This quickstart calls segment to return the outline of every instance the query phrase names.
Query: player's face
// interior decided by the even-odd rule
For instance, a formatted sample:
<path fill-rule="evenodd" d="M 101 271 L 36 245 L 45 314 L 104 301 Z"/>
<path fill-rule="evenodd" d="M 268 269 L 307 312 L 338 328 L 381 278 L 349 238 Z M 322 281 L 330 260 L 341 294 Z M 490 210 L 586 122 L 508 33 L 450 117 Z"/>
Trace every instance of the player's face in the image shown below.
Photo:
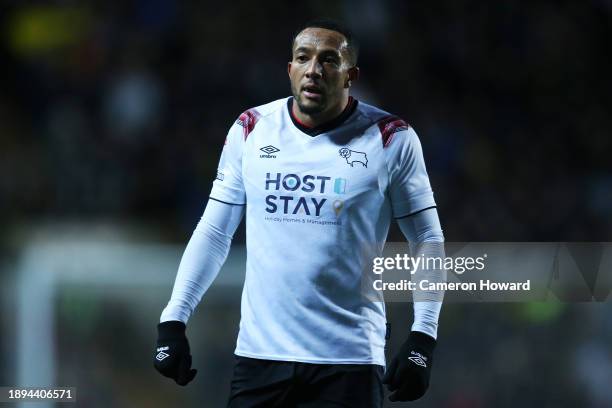
<path fill-rule="evenodd" d="M 341 33 L 323 28 L 306 28 L 295 39 L 292 52 L 292 60 L 289 64 L 289 71 L 292 93 L 298 107 L 302 113 L 310 115 L 328 112 L 344 108 L 343 104 L 345 91 L 349 88 L 352 77 L 352 72 L 357 69 L 351 65 L 348 52 L 348 45 L 346 39 Z"/>

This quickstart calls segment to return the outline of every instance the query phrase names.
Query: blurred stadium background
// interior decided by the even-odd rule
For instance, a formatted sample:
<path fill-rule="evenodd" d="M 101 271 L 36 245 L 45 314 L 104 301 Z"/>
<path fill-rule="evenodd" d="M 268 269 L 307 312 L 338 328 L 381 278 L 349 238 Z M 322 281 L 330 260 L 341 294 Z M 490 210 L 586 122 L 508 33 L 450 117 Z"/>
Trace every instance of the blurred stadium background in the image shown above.
<path fill-rule="evenodd" d="M 229 390 L 244 260 L 244 227 L 237 232 L 229 262 L 191 321 L 189 330 L 198 376 L 190 387 L 179 388 L 154 372 L 151 361 L 157 319 L 168 298 L 181 253 L 205 205 L 227 128 L 244 109 L 290 94 L 286 71 L 293 31 L 306 20 L 324 15 L 344 20 L 361 38 L 361 78 L 354 95 L 405 118 L 420 134 L 447 241 L 611 241 L 612 221 L 611 55 L 610 51 L 612 0 L 529 2 L 323 0 L 307 2 L 118 1 L 4 1 L 0 5 L 0 220 L 0 385 L 61 385 L 78 387 L 79 407 L 223 407 Z M 416 407 L 612 407 L 612 307 L 607 303 L 451 304 L 444 306 L 431 391 Z M 396 350 L 411 323 L 410 305 L 391 305 L 390 318 L 395 328 L 390 350 Z M 395 229 L 389 239 L 402 239 Z"/>

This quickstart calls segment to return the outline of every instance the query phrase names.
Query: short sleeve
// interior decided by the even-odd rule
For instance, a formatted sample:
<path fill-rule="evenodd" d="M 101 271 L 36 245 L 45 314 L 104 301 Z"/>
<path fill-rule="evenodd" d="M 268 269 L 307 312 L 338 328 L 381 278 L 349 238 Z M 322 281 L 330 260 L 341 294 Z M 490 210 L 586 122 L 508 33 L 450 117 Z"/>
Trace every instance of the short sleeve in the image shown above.
<path fill-rule="evenodd" d="M 212 199 L 230 204 L 243 205 L 247 202 L 242 177 L 242 158 L 245 142 L 244 133 L 244 129 L 240 122 L 233 124 L 228 133 L 218 166 L 217 173 L 210 196 Z"/>
<path fill-rule="evenodd" d="M 408 125 L 406 128 L 395 133 L 384 148 L 389 174 L 389 187 L 388 191 L 393 212 L 394 218 L 401 218 L 413 214 L 422 210 L 436 206 L 425 165 L 421 145 L 417 133 Z"/>

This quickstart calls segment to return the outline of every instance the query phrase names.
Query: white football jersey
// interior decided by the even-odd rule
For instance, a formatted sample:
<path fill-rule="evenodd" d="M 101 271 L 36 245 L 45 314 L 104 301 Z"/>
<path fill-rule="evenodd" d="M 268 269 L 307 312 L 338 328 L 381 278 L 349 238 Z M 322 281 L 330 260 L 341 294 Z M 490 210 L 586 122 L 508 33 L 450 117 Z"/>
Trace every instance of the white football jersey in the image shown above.
<path fill-rule="evenodd" d="M 400 119 L 372 106 L 351 99 L 345 111 L 334 121 L 317 129 L 306 129 L 290 113 L 292 98 L 285 98 L 249 110 L 243 113 L 229 131 L 210 198 L 233 205 L 246 205 L 247 263 L 242 299 L 240 328 L 235 353 L 244 357 L 313 363 L 344 363 L 385 365 L 384 353 L 386 322 L 384 303 L 370 301 L 362 295 L 363 259 L 381 254 L 391 221 L 435 206 L 418 137 L 412 128 Z M 375 243 L 373 252 L 364 258 L 363 243 Z"/>

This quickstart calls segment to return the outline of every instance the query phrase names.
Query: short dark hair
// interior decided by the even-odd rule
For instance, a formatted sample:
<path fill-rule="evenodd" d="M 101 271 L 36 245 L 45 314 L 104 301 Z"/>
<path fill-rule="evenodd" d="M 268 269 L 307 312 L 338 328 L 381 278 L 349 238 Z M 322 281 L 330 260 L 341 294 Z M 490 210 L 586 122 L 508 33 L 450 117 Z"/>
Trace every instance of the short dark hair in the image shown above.
<path fill-rule="evenodd" d="M 311 20 L 299 28 L 295 33 L 292 40 L 292 48 L 296 38 L 303 30 L 310 28 L 322 28 L 337 32 L 343 35 L 347 41 L 347 46 L 350 62 L 352 66 L 356 66 L 357 64 L 359 49 L 359 45 L 357 40 L 351 30 L 339 22 L 331 19 L 323 18 Z"/>

